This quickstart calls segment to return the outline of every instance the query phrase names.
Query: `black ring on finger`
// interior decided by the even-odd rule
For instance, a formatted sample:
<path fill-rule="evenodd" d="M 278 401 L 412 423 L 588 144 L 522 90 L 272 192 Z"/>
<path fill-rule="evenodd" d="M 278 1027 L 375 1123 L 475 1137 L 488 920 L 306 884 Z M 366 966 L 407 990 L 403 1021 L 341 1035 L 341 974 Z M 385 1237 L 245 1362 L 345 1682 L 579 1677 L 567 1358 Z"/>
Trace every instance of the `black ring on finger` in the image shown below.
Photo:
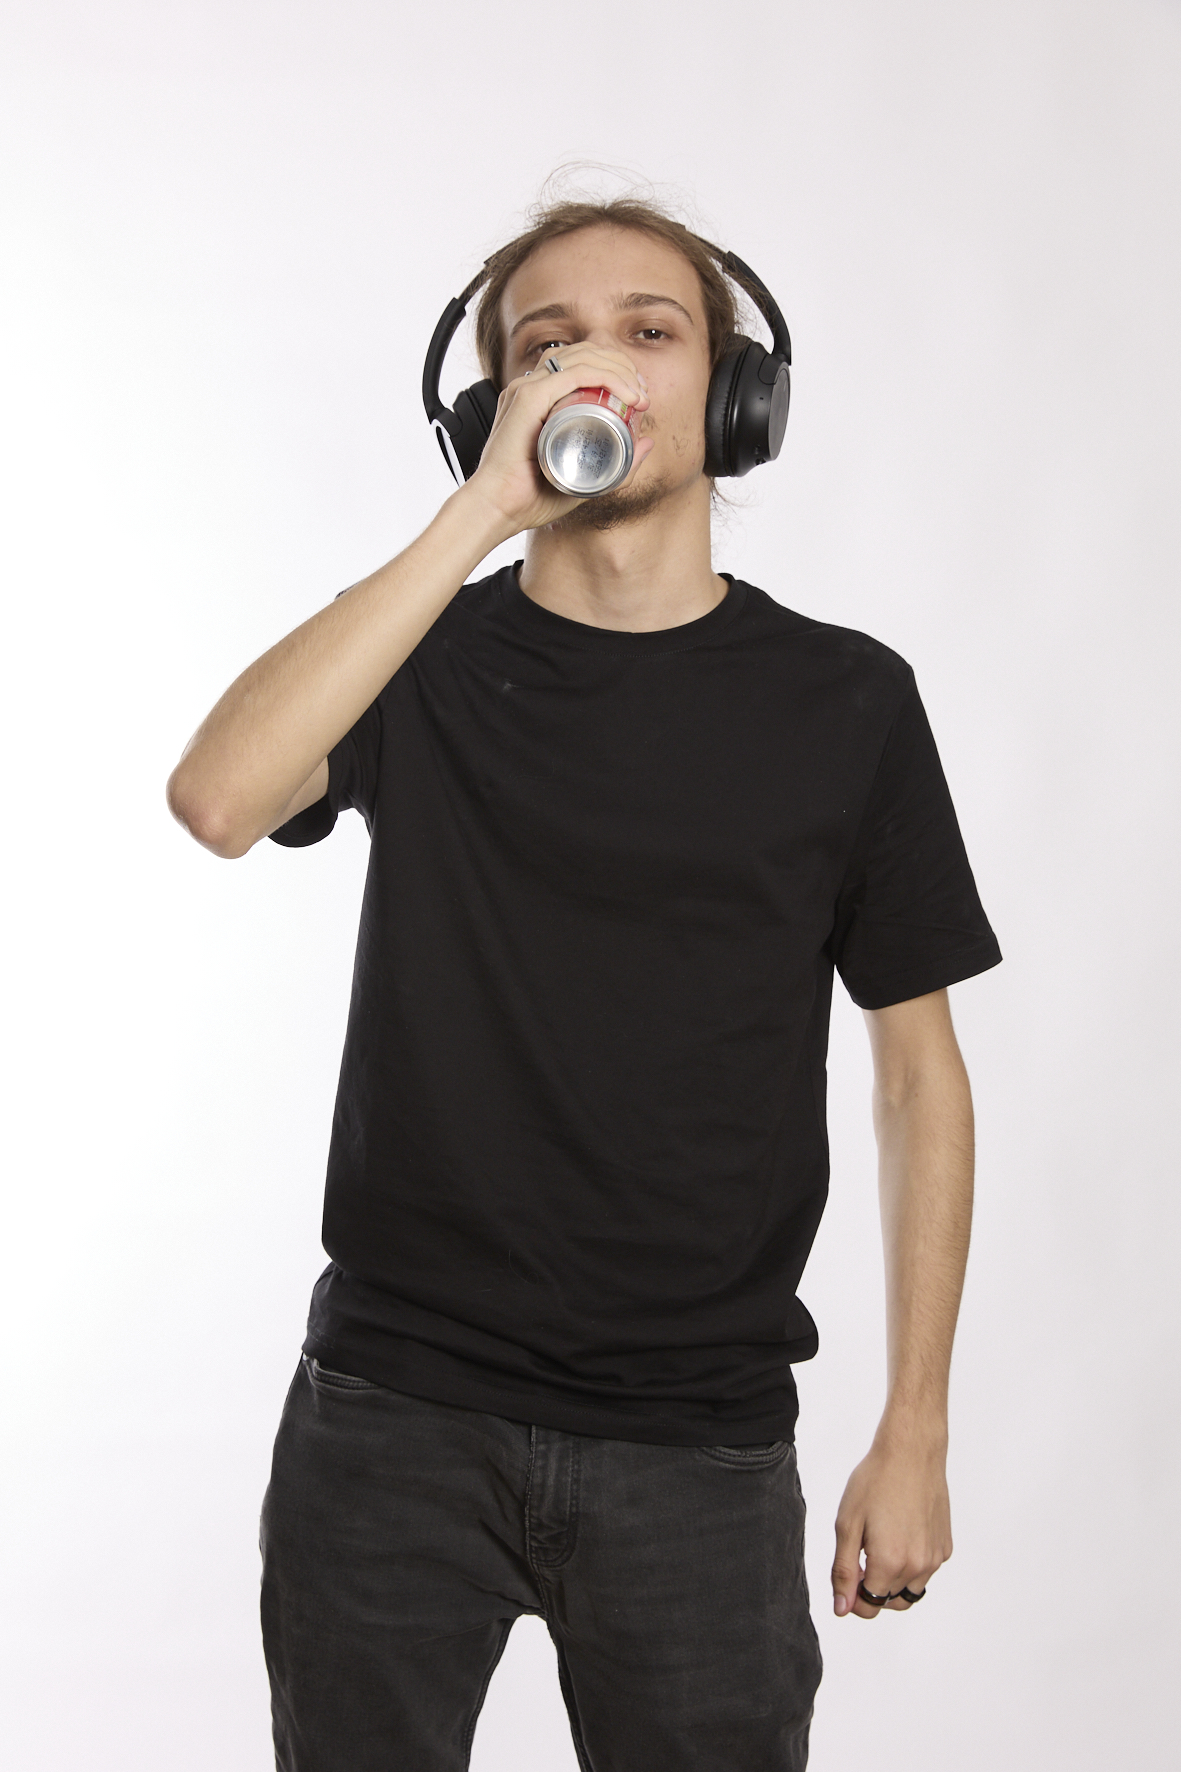
<path fill-rule="evenodd" d="M 864 1581 L 860 1581 L 857 1592 L 859 1597 L 870 1606 L 879 1608 L 885 1605 L 892 1596 L 888 1594 L 884 1596 L 879 1596 L 870 1592 L 865 1586 Z"/>
<path fill-rule="evenodd" d="M 916 1603 L 923 1598 L 927 1591 L 926 1587 L 917 1593 L 913 1592 L 909 1587 L 904 1587 L 896 1597 L 902 1598 L 908 1607 Z"/>

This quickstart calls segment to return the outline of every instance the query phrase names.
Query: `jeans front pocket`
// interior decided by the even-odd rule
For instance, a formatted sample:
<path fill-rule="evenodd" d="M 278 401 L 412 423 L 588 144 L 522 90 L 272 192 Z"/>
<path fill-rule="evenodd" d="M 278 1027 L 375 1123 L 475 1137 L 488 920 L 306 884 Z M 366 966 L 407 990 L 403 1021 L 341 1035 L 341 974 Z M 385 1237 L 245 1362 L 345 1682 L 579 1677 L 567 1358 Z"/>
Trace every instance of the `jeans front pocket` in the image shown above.
<path fill-rule="evenodd" d="M 380 1390 L 382 1387 L 368 1380 L 325 1367 L 315 1357 L 304 1354 L 303 1359 L 305 1368 L 314 1385 L 325 1387 L 332 1390 L 355 1392 Z"/>
<path fill-rule="evenodd" d="M 787 1453 L 794 1449 L 794 1442 L 789 1439 L 748 1445 L 723 1445 L 705 1446 L 698 1448 L 702 1455 L 716 1462 L 736 1468 L 764 1468 L 779 1463 Z"/>

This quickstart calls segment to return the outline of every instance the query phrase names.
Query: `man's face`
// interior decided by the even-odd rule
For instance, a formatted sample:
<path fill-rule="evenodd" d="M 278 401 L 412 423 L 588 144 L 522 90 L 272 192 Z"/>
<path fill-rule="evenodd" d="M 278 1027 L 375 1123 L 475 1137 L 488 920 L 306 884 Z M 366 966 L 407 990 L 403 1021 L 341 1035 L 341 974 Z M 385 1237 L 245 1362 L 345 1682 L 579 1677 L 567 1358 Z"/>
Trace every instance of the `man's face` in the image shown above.
<path fill-rule="evenodd" d="M 544 244 L 511 276 L 500 309 L 505 333 L 505 381 L 533 370 L 548 347 L 585 341 L 623 351 L 645 377 L 651 404 L 639 421 L 640 434 L 653 436 L 654 447 L 622 492 L 587 501 L 572 514 L 597 528 L 650 508 L 656 501 L 700 478 L 704 462 L 704 412 L 710 373 L 708 329 L 697 273 L 679 251 L 645 234 L 611 226 L 594 226 Z"/>

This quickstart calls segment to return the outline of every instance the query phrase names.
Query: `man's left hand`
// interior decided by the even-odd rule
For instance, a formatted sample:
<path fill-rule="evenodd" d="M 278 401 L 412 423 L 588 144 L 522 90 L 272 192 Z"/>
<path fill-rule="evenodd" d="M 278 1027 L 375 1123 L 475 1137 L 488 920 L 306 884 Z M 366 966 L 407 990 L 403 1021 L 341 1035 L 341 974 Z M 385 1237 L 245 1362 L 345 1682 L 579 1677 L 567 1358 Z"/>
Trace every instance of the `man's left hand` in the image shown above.
<path fill-rule="evenodd" d="M 900 1597 L 902 1588 L 920 1596 L 929 1580 L 952 1553 L 949 1500 L 945 1470 L 945 1445 L 924 1436 L 879 1440 L 850 1476 L 836 1518 L 836 1553 L 831 1575 L 836 1616 L 852 1614 L 869 1620 L 885 1609 L 908 1611 L 911 1603 Z M 861 1583 L 869 1593 L 887 1597 L 883 1606 L 870 1605 L 857 1593 Z"/>

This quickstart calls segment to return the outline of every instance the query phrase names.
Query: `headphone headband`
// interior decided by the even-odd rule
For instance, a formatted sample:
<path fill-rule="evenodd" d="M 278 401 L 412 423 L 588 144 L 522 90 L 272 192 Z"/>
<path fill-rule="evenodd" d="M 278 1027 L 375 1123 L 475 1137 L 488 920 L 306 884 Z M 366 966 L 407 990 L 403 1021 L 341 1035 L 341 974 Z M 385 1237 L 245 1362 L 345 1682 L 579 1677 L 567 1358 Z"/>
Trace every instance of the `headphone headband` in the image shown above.
<path fill-rule="evenodd" d="M 792 353 L 789 330 L 777 303 L 766 286 L 753 270 L 733 252 L 724 251 L 698 236 L 693 235 L 707 248 L 728 274 L 752 299 L 771 330 L 775 352 L 781 357 L 790 368 Z"/>
<path fill-rule="evenodd" d="M 452 339 L 466 313 L 467 306 L 472 296 L 488 278 L 493 261 L 491 257 L 456 299 L 449 302 L 437 324 L 428 348 L 423 371 L 422 394 L 428 420 L 433 424 L 445 410 L 439 391 L 439 386 L 443 362 Z"/>

